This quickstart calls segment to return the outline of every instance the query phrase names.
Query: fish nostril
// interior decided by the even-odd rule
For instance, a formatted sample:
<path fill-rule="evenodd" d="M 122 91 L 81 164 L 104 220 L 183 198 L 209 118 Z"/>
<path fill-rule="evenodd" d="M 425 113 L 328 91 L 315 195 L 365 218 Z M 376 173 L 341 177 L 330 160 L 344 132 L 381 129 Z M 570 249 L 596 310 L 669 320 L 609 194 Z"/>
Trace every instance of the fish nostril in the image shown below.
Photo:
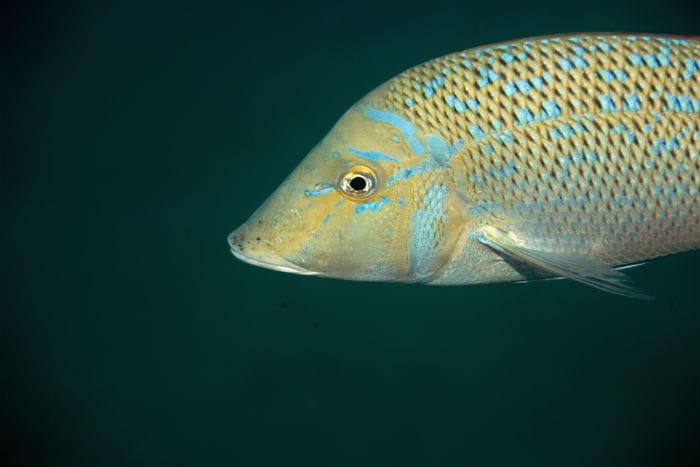
<path fill-rule="evenodd" d="M 238 251 L 242 251 L 244 248 L 244 244 L 245 236 L 243 231 L 245 227 L 245 224 L 229 234 L 227 238 L 227 241 L 231 249 Z"/>

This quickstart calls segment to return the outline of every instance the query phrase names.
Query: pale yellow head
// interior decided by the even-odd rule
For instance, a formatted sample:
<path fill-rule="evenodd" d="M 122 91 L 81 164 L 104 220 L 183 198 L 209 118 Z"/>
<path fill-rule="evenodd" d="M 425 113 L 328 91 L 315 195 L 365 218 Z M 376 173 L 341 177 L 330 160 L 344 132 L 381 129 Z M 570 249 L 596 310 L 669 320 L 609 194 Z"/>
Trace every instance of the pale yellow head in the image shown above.
<path fill-rule="evenodd" d="M 385 92 L 386 85 L 379 88 L 351 108 L 247 222 L 230 234 L 228 239 L 232 252 L 237 258 L 256 265 L 281 271 L 358 280 L 419 281 L 445 261 L 435 257 L 437 237 L 424 238 L 422 243 L 411 242 L 408 236 L 415 233 L 415 212 L 425 185 L 415 183 L 428 168 L 426 152 L 413 127 L 400 116 L 381 106 L 380 100 Z M 446 220 L 446 216 L 432 220 L 426 216 L 418 221 L 430 223 L 429 229 L 434 235 L 436 224 Z"/>
<path fill-rule="evenodd" d="M 228 240 L 234 255 L 244 261 L 260 266 L 283 271 L 361 280 L 390 280 L 405 277 L 407 270 L 406 249 L 401 234 L 407 227 L 406 209 L 396 209 L 413 196 L 401 192 L 401 185 L 388 183 L 388 176 L 396 170 L 397 161 L 409 159 L 409 150 L 399 141 L 391 140 L 397 130 L 388 125 L 379 125 L 362 114 L 367 100 L 351 108 L 328 134 L 308 155 L 247 222 L 230 234 Z M 372 157 L 370 151 L 386 155 Z"/>

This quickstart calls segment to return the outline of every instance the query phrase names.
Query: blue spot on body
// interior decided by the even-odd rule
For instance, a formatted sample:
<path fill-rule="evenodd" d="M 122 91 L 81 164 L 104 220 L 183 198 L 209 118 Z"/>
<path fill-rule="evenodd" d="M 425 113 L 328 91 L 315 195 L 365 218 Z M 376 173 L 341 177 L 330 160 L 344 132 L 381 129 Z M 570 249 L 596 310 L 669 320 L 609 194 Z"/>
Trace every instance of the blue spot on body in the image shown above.
<path fill-rule="evenodd" d="M 450 108 L 454 109 L 455 98 L 454 94 L 449 94 L 445 95 L 444 99 L 446 103 Z"/>
<path fill-rule="evenodd" d="M 522 125 L 529 123 L 533 120 L 533 116 L 531 112 L 528 108 L 524 107 L 520 107 L 513 110 L 518 121 L 517 123 Z"/>
<path fill-rule="evenodd" d="M 691 78 L 692 74 L 697 70 L 697 66 L 694 60 L 690 58 L 685 58 L 684 61 L 685 67 L 683 70 L 683 76 L 688 79 Z"/>
<path fill-rule="evenodd" d="M 623 133 L 626 145 L 627 144 L 632 144 L 635 140 L 635 136 L 634 132 L 630 130 L 627 130 L 623 132 Z"/>
<path fill-rule="evenodd" d="M 657 66 L 657 61 L 654 55 L 648 53 L 643 56 L 643 58 L 645 63 L 648 67 L 653 68 Z"/>
<path fill-rule="evenodd" d="M 477 100 L 473 98 L 470 98 L 466 100 L 466 104 L 468 108 L 472 111 L 476 111 L 478 103 L 478 101 Z"/>
<path fill-rule="evenodd" d="M 670 51 L 668 47 L 664 46 L 660 48 L 662 49 L 661 50 L 656 56 L 656 57 L 659 63 L 663 66 L 667 66 L 671 63 L 668 57 L 669 50 Z"/>
<path fill-rule="evenodd" d="M 530 81 L 537 91 L 539 91 L 541 90 L 543 85 L 543 81 L 540 77 L 534 76 L 533 76 Z"/>
<path fill-rule="evenodd" d="M 527 95 L 530 88 L 530 83 L 526 80 L 520 79 L 516 82 L 518 89 L 522 94 Z"/>
<path fill-rule="evenodd" d="M 346 146 L 348 150 L 359 157 L 372 161 L 384 161 L 399 162 L 399 159 L 386 154 L 379 151 L 371 150 L 365 151 L 359 150 L 350 146 Z"/>
<path fill-rule="evenodd" d="M 566 72 L 570 71 L 572 67 L 570 62 L 567 58 L 561 57 L 558 61 L 563 70 Z"/>
<path fill-rule="evenodd" d="M 623 83 L 627 77 L 626 73 L 622 70 L 619 68 L 615 68 L 613 71 L 616 77 L 620 83 Z"/>
<path fill-rule="evenodd" d="M 622 122 L 619 122 L 613 126 L 609 131 L 611 136 L 621 132 L 625 130 L 626 128 Z"/>
<path fill-rule="evenodd" d="M 613 73 L 606 69 L 604 69 L 599 72 L 599 74 L 601 77 L 606 83 L 610 83 L 614 77 Z"/>
<path fill-rule="evenodd" d="M 572 165 L 573 161 L 571 157 L 567 155 L 563 155 L 559 157 L 559 163 L 562 168 L 562 169 L 567 170 L 570 165 Z"/>
<path fill-rule="evenodd" d="M 557 139 L 562 137 L 562 133 L 556 128 L 553 127 L 549 128 L 549 134 L 552 139 Z"/>
<path fill-rule="evenodd" d="M 480 184 L 484 181 L 483 177 L 479 175 L 474 173 L 470 173 L 468 176 L 469 181 L 476 184 Z"/>
<path fill-rule="evenodd" d="M 477 84 L 480 88 L 488 84 L 488 75 L 486 70 L 484 66 L 480 65 L 477 68 L 477 70 L 480 75 L 480 76 L 477 80 Z"/>
<path fill-rule="evenodd" d="M 586 61 L 581 57 L 578 55 L 576 55 L 572 57 L 572 63 L 573 61 L 575 67 L 581 69 L 579 68 L 584 68 L 588 65 Z"/>
<path fill-rule="evenodd" d="M 694 109 L 692 109 L 692 105 L 690 99 L 687 95 L 680 95 L 679 98 L 680 105 L 681 111 L 686 112 L 690 112 Z"/>
<path fill-rule="evenodd" d="M 681 110 L 679 101 L 677 96 L 667 92 L 665 95 L 665 99 L 667 106 L 668 110 L 676 111 L 680 111 Z"/>
<path fill-rule="evenodd" d="M 325 224 L 328 220 L 330 216 L 330 214 L 326 214 L 323 219 L 322 222 L 322 224 Z"/>
<path fill-rule="evenodd" d="M 542 76 L 545 82 L 550 83 L 552 80 L 551 74 L 549 72 L 545 71 Z"/>
<path fill-rule="evenodd" d="M 678 136 L 674 136 L 669 138 L 666 142 L 666 146 L 667 150 L 676 150 L 680 147 L 677 140 Z"/>
<path fill-rule="evenodd" d="M 604 93 L 604 94 L 599 95 L 598 99 L 601 107 L 601 111 L 605 112 L 609 112 L 614 111 L 616 110 L 613 102 L 609 95 Z"/>
<path fill-rule="evenodd" d="M 345 198 L 344 197 L 340 197 L 338 201 L 335 203 L 333 207 L 336 208 L 342 204 L 342 202 L 343 202 Z"/>
<path fill-rule="evenodd" d="M 550 118 L 557 118 L 560 112 L 559 108 L 555 101 L 548 99 L 543 102 L 543 108 L 547 117 Z"/>
<path fill-rule="evenodd" d="M 520 60 L 524 60 L 528 57 L 527 56 L 526 52 L 522 51 L 517 54 L 517 58 Z"/>
<path fill-rule="evenodd" d="M 392 141 L 395 142 L 399 142 L 400 139 L 399 138 L 397 135 L 392 135 L 391 138 Z"/>
<path fill-rule="evenodd" d="M 413 101 L 410 97 L 406 97 L 404 101 L 406 105 L 406 106 L 410 107 L 413 103 Z"/>
<path fill-rule="evenodd" d="M 560 126 L 560 131 L 563 136 L 569 138 L 574 132 L 571 126 L 565 123 Z"/>
<path fill-rule="evenodd" d="M 630 54 L 628 57 L 628 59 L 632 65 L 633 65 L 637 66 L 642 65 L 643 62 L 641 57 L 639 55 L 635 54 Z"/>
<path fill-rule="evenodd" d="M 512 81 L 507 81 L 502 87 L 503 90 L 508 97 L 512 96 L 516 91 L 516 88 Z"/>
<path fill-rule="evenodd" d="M 468 128 L 468 130 L 474 140 L 478 140 L 484 137 L 484 133 L 480 127 L 478 125 L 474 124 L 470 124 Z"/>
<path fill-rule="evenodd" d="M 589 149 L 585 149 L 584 153 L 586 161 L 590 164 L 591 164 L 595 163 L 598 159 L 598 157 L 596 153 Z"/>
<path fill-rule="evenodd" d="M 423 91 L 425 98 L 429 98 L 432 97 L 433 93 L 433 89 L 431 87 L 425 86 L 423 87 Z"/>
<path fill-rule="evenodd" d="M 636 94 L 632 92 L 626 94 L 625 100 L 623 104 L 623 110 L 635 112 L 640 109 L 640 103 L 638 98 Z"/>
<path fill-rule="evenodd" d="M 482 154 L 488 154 L 494 151 L 492 145 L 488 144 L 484 145 L 483 144 L 480 148 Z"/>
<path fill-rule="evenodd" d="M 494 139 L 500 143 L 505 144 L 511 144 L 513 141 L 513 136 L 511 132 L 509 131 L 506 131 L 502 132 L 493 134 Z"/>
<path fill-rule="evenodd" d="M 513 61 L 513 56 L 510 54 L 506 52 L 501 55 L 502 60 L 507 63 L 509 63 Z"/>
<path fill-rule="evenodd" d="M 470 60 L 466 59 L 463 59 L 462 62 L 463 66 L 467 68 L 471 67 L 471 64 Z"/>
<path fill-rule="evenodd" d="M 489 81 L 494 82 L 499 76 L 496 72 L 489 68 L 482 66 L 484 65 L 478 65 L 477 70 L 480 76 L 477 80 L 477 86 L 481 87 L 485 86 Z"/>
<path fill-rule="evenodd" d="M 599 43 L 598 41 L 598 46 L 602 51 L 606 52 L 610 50 L 610 45 L 605 42 L 601 41 Z"/>
<path fill-rule="evenodd" d="M 457 112 L 462 113 L 466 110 L 466 108 L 465 103 L 459 100 L 455 100 L 454 104 L 454 108 Z"/>

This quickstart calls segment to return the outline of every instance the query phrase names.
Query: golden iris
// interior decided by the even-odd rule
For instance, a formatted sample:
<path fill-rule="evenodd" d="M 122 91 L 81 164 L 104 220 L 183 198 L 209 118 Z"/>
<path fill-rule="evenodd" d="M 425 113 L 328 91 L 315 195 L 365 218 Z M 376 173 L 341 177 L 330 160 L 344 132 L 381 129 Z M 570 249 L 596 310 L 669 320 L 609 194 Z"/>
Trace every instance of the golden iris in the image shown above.
<path fill-rule="evenodd" d="M 377 184 L 375 172 L 371 168 L 361 165 L 353 167 L 344 173 L 340 179 L 338 186 L 341 193 L 351 199 L 363 199 L 369 197 L 374 191 Z"/>

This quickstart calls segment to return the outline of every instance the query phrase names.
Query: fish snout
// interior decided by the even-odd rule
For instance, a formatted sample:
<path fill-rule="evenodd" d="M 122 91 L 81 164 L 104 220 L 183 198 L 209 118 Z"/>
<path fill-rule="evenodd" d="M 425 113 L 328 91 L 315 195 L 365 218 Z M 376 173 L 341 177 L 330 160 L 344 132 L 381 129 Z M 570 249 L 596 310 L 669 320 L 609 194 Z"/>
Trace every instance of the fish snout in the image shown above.
<path fill-rule="evenodd" d="M 228 235 L 227 239 L 231 252 L 237 259 L 256 266 L 279 271 L 307 275 L 316 275 L 316 272 L 307 270 L 293 263 L 274 250 L 261 236 L 251 235 L 250 229 L 247 224 L 243 224 Z"/>
<path fill-rule="evenodd" d="M 248 229 L 246 224 L 243 224 L 228 235 L 227 241 L 231 250 L 234 255 L 242 254 L 245 248 L 245 240 L 248 233 Z"/>

